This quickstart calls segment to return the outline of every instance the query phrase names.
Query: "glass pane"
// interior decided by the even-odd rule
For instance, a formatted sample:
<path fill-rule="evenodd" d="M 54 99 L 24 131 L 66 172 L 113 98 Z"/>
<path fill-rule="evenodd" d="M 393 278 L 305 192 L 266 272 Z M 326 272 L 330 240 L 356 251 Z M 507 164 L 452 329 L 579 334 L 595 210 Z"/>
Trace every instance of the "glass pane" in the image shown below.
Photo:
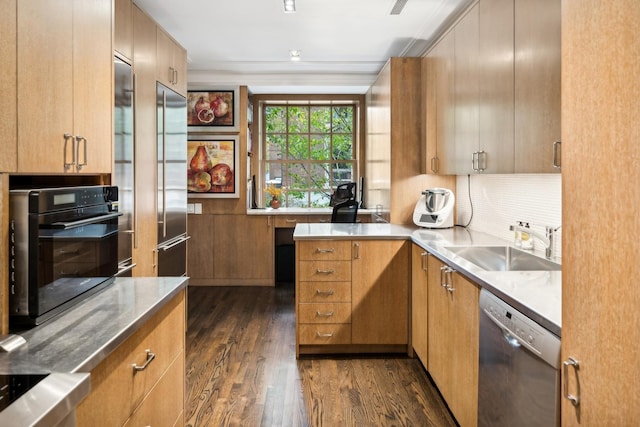
<path fill-rule="evenodd" d="M 309 108 L 301 106 L 288 106 L 288 133 L 308 133 L 309 129 Z"/>
<path fill-rule="evenodd" d="M 286 140 L 285 135 L 281 134 L 267 134 L 266 137 L 266 141 L 265 160 L 281 160 L 286 158 Z"/>
<path fill-rule="evenodd" d="M 333 154 L 332 159 L 337 160 L 353 160 L 353 151 L 352 134 L 333 134 Z"/>
<path fill-rule="evenodd" d="M 285 112 L 286 110 L 284 106 L 266 106 L 265 109 L 265 125 L 267 133 L 276 132 L 286 132 L 286 121 Z"/>
<path fill-rule="evenodd" d="M 330 151 L 330 135 L 313 135 L 311 141 L 311 160 L 329 160 Z"/>
<path fill-rule="evenodd" d="M 325 191 L 311 191 L 310 194 L 310 207 L 317 207 L 315 208 L 324 207 L 329 207 L 330 201 L 330 193 Z"/>
<path fill-rule="evenodd" d="M 307 160 L 309 157 L 309 140 L 307 135 L 301 135 L 289 134 L 289 154 L 288 159 L 293 160 Z"/>
<path fill-rule="evenodd" d="M 334 182 L 334 186 L 338 186 L 340 184 L 344 183 L 353 182 L 353 165 L 346 163 L 333 163 L 332 175 Z"/>
<path fill-rule="evenodd" d="M 290 191 L 288 190 L 286 194 L 286 203 L 287 207 L 308 207 L 308 192 L 300 190 L 294 191 Z"/>
<path fill-rule="evenodd" d="M 330 179 L 330 173 L 331 167 L 329 163 L 315 163 L 311 165 L 311 188 L 324 189 L 328 190 L 331 188 Z"/>
<path fill-rule="evenodd" d="M 288 166 L 288 170 L 286 184 L 285 184 L 289 191 L 297 190 L 302 189 L 306 190 L 309 186 L 308 178 L 309 172 L 309 163 L 289 163 Z"/>
<path fill-rule="evenodd" d="M 317 106 L 315 107 L 311 107 L 310 132 L 313 133 L 326 133 L 330 132 L 330 128 L 331 126 L 330 121 L 331 117 L 330 115 L 331 111 L 331 107 L 321 107 Z"/>
<path fill-rule="evenodd" d="M 343 107 L 333 107 L 333 132 L 347 133 L 351 133 L 353 128 L 353 112 L 354 110 L 352 106 L 347 106 Z"/>
<path fill-rule="evenodd" d="M 283 169 L 282 164 L 278 163 L 265 163 L 265 183 L 266 187 L 270 186 L 281 187 L 283 182 L 282 178 L 283 176 Z"/>

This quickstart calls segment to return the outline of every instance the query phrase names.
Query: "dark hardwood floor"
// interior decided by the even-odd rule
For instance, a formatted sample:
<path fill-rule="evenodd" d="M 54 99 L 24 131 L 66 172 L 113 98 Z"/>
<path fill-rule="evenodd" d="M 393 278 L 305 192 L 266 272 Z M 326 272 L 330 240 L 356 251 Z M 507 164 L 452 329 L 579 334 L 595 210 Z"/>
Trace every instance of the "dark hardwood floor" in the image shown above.
<path fill-rule="evenodd" d="M 190 287 L 188 293 L 188 321 L 186 363 L 187 398 L 185 419 L 187 426 L 450 426 L 455 425 L 440 396 L 427 377 L 418 360 L 400 356 L 372 357 L 313 357 L 295 358 L 295 318 L 293 285 L 279 285 L 275 288 L 267 287 Z"/>

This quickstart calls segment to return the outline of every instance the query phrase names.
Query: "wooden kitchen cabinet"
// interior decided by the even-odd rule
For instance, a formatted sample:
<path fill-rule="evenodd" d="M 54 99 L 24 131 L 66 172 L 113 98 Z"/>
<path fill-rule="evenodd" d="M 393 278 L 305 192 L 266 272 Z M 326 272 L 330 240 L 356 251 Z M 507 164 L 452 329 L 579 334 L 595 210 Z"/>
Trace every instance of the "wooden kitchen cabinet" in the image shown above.
<path fill-rule="evenodd" d="M 18 131 L 17 172 L 22 173 L 112 173 L 112 58 L 112 0 L 34 0 L 26 2 L 18 2 L 17 17 L 17 89 Z"/>
<path fill-rule="evenodd" d="M 391 352 L 408 352 L 409 310 L 410 247 L 408 242 L 399 240 L 305 240 L 296 242 L 296 301 L 297 353 L 366 352 L 378 351 Z"/>
<path fill-rule="evenodd" d="M 182 291 L 164 306 L 137 331 L 91 371 L 91 392 L 76 409 L 76 421 L 78 426 L 108 425 L 113 426 L 130 425 L 172 425 L 183 416 L 184 410 L 185 320 L 186 316 L 185 299 L 185 292 Z M 135 370 L 132 365 L 143 366 L 145 362 L 149 362 L 145 369 Z M 151 360 L 148 351 L 156 356 Z"/>
<path fill-rule="evenodd" d="M 408 345 L 410 260 L 410 247 L 408 242 L 400 240 L 362 240 L 352 242 L 352 344 L 363 344 Z"/>
<path fill-rule="evenodd" d="M 15 172 L 17 165 L 17 111 L 16 107 L 17 91 L 17 64 L 16 50 L 17 48 L 16 21 L 17 5 L 16 0 L 0 0 L 0 8 L 2 12 L 0 19 L 0 55 L 3 59 L 3 71 L 0 75 L 0 85 L 3 89 L 3 95 L 0 99 L 0 134 L 0 141 L 4 141 L 0 145 L 0 172 Z"/>
<path fill-rule="evenodd" d="M 560 169 L 554 166 L 554 142 L 560 140 L 561 94 L 561 0 L 543 0 L 537 1 L 515 0 L 515 32 L 514 47 L 515 109 L 514 113 L 515 169 L 515 173 L 559 173 Z"/>
<path fill-rule="evenodd" d="M 210 214 L 188 215 L 188 228 L 191 238 L 188 242 L 188 263 L 187 267 L 191 285 L 231 286 L 238 285 L 273 286 L 275 282 L 274 249 L 274 233 L 273 218 L 269 216 L 261 216 Z"/>
<path fill-rule="evenodd" d="M 162 28 L 158 27 L 157 30 L 157 80 L 178 93 L 186 97 L 187 93 L 187 54 L 185 49 L 181 46 L 169 35 Z"/>
<path fill-rule="evenodd" d="M 428 260 L 428 370 L 452 412 L 461 426 L 477 426 L 477 408 L 479 332 L 479 287 L 456 272 L 447 272 L 445 265 L 432 255 Z"/>
<path fill-rule="evenodd" d="M 455 148 L 454 165 L 446 168 L 459 175 L 473 173 L 472 154 L 480 151 L 481 141 L 479 135 L 479 110 L 481 102 L 479 91 L 479 6 L 477 2 L 458 22 L 453 32 L 455 36 L 455 57 L 454 76 L 455 84 L 454 97 L 455 125 L 453 141 L 450 141 Z"/>
<path fill-rule="evenodd" d="M 157 183 L 156 160 L 157 129 L 155 124 L 157 115 L 156 96 L 156 67 L 155 63 L 156 51 L 156 23 L 134 4 L 133 9 L 133 38 L 134 42 L 133 63 L 134 77 L 136 89 L 134 96 L 135 119 L 135 131 L 135 217 L 136 233 L 134 237 L 133 254 L 133 260 L 137 265 L 133 272 L 136 277 L 157 276 L 156 254 L 157 240 L 157 218 L 156 209 Z"/>
<path fill-rule="evenodd" d="M 562 361 L 569 363 L 572 357 L 580 366 L 569 365 L 562 375 L 569 394 L 579 397 L 576 407 L 569 399 L 562 398 L 562 426 L 630 426 L 638 423 L 640 395 L 638 354 L 640 350 L 640 330 L 636 326 L 639 318 L 640 290 L 636 278 L 640 276 L 637 233 L 639 221 L 640 192 L 637 185 L 640 180 L 638 136 L 640 132 L 640 86 L 638 81 L 640 66 L 640 40 L 638 33 L 639 1 L 633 0 L 606 2 L 591 0 L 564 0 L 562 4 L 562 136 L 563 152 L 562 189 Z M 614 218 L 603 226 L 601 209 L 594 208 L 594 195 Z"/>
<path fill-rule="evenodd" d="M 133 57 L 133 5 L 132 0 L 114 0 L 114 23 L 113 46 L 113 50 L 125 58 L 131 60 Z"/>
<path fill-rule="evenodd" d="M 428 261 L 429 253 L 416 244 L 412 244 L 412 250 L 411 267 L 412 271 L 411 284 L 411 342 L 413 349 L 425 368 L 428 370 L 428 301 Z"/>
<path fill-rule="evenodd" d="M 426 99 L 434 103 L 427 105 L 427 109 L 433 112 L 435 119 L 433 123 L 434 132 L 428 132 L 427 137 L 432 136 L 434 140 L 427 140 L 427 145 L 435 148 L 434 157 L 427 159 L 429 172 L 445 175 L 455 173 L 455 158 L 456 152 L 455 135 L 455 37 L 454 31 L 449 31 L 427 55 L 428 78 L 432 79 L 430 83 L 432 93 L 436 96 L 430 96 Z"/>
<path fill-rule="evenodd" d="M 485 173 L 514 173 L 514 75 L 513 71 L 514 63 L 514 5 L 513 0 L 482 0 L 479 4 L 479 92 L 481 102 L 479 108 L 479 139 L 480 143 L 479 160 L 479 167 Z"/>

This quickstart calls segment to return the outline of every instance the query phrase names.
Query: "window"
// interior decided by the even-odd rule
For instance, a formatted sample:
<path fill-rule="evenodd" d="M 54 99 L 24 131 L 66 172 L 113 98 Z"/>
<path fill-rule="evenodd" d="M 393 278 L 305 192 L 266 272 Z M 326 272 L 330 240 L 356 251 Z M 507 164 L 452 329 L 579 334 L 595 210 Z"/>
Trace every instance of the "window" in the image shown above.
<path fill-rule="evenodd" d="M 330 202 L 330 196 L 338 184 L 356 181 L 357 174 L 358 120 L 358 102 L 350 101 L 315 102 L 289 101 L 285 102 L 265 101 L 261 106 L 262 123 L 261 136 L 263 178 L 265 186 L 273 186 L 283 188 L 281 205 L 291 207 L 328 207 Z M 269 196 L 265 193 L 265 204 L 269 203 Z"/>

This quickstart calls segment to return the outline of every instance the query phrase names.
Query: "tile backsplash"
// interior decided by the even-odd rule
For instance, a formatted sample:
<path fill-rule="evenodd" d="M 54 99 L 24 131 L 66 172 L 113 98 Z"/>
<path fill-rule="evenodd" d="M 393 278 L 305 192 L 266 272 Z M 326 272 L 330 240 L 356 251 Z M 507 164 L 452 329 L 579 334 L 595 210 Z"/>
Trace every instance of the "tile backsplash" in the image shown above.
<path fill-rule="evenodd" d="M 472 213 L 471 201 L 473 205 L 473 217 L 469 226 L 472 230 L 481 231 L 513 242 L 514 233 L 508 227 L 519 221 L 528 222 L 533 230 L 544 235 L 544 226 L 548 225 L 556 227 L 561 225 L 561 174 L 508 174 L 506 175 L 474 175 L 457 177 L 456 205 L 457 213 L 456 224 L 467 225 Z M 561 256 L 562 228 L 557 233 L 554 245 L 555 255 Z M 544 249 L 540 242 L 535 241 L 536 249 Z"/>

